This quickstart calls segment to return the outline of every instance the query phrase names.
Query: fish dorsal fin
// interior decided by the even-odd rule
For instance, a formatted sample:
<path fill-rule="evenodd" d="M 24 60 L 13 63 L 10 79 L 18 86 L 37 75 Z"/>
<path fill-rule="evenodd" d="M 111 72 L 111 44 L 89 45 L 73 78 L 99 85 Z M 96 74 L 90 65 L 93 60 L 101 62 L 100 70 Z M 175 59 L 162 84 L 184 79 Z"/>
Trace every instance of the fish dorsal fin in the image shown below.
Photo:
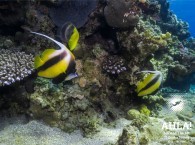
<path fill-rule="evenodd" d="M 137 86 L 137 90 L 136 91 L 138 92 L 148 84 L 156 75 L 157 74 L 151 73 L 147 74 L 143 79 L 143 81 L 138 82 Z"/>
<path fill-rule="evenodd" d="M 61 37 L 64 42 L 68 45 L 68 47 L 71 51 L 74 50 L 77 45 L 79 38 L 79 33 L 77 29 L 72 23 L 68 22 L 64 24 L 61 30 Z"/>
<path fill-rule="evenodd" d="M 79 37 L 79 34 L 76 28 L 74 28 L 73 33 L 68 42 L 69 49 L 72 51 L 73 49 L 74 51 L 74 49 L 77 45 Z"/>
<path fill-rule="evenodd" d="M 62 49 L 66 49 L 66 47 L 61 43 L 46 35 L 39 33 L 31 31 L 30 33 L 31 33 L 42 36 L 49 39 L 55 43 Z"/>

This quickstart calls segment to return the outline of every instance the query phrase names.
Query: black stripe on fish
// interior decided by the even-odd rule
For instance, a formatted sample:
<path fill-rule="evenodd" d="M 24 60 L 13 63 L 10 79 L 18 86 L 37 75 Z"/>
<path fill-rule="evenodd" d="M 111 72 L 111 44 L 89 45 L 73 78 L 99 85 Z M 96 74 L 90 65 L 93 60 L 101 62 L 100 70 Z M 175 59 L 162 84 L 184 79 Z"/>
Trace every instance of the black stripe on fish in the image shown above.
<path fill-rule="evenodd" d="M 63 59 L 64 59 L 64 56 L 65 58 L 67 54 L 66 51 L 63 51 L 63 52 L 56 56 L 55 56 L 47 61 L 41 66 L 36 69 L 39 71 L 43 71 L 54 65 Z"/>
<path fill-rule="evenodd" d="M 60 74 L 54 78 L 52 79 L 52 83 L 57 84 L 58 84 L 64 81 L 67 75 L 64 73 L 62 73 Z"/>
<path fill-rule="evenodd" d="M 74 60 L 73 59 L 72 57 L 70 61 L 70 62 L 66 71 L 66 73 L 67 75 L 73 73 L 77 72 L 76 71 L 76 67 L 75 69 L 76 65 L 76 64 Z"/>
<path fill-rule="evenodd" d="M 153 81 L 151 81 L 143 88 L 139 91 L 139 93 L 146 90 L 152 86 L 157 82 L 160 77 L 160 74 L 159 74 L 153 79 L 151 80 Z"/>
<path fill-rule="evenodd" d="M 71 58 L 70 62 L 66 71 L 66 73 L 62 73 L 56 77 L 52 79 L 52 81 L 54 84 L 58 84 L 64 81 L 67 76 L 68 75 L 72 73 L 75 73 L 76 71 L 75 67 L 76 65 L 75 60 L 74 62 L 73 58 Z"/>

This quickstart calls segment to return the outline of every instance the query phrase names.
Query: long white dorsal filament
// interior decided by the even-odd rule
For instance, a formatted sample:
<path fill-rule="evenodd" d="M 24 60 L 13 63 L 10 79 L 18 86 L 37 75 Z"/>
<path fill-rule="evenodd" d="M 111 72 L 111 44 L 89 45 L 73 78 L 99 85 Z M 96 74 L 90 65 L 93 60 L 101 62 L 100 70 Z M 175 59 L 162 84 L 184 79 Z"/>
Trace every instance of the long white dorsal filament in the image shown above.
<path fill-rule="evenodd" d="M 142 71 L 139 73 L 148 73 L 159 74 L 163 74 L 159 71 L 151 71 L 145 70 L 147 71 Z"/>
<path fill-rule="evenodd" d="M 31 31 L 30 33 L 31 33 L 45 37 L 49 39 L 55 43 L 62 49 L 66 49 L 66 47 L 61 43 L 46 35 L 39 33 Z"/>

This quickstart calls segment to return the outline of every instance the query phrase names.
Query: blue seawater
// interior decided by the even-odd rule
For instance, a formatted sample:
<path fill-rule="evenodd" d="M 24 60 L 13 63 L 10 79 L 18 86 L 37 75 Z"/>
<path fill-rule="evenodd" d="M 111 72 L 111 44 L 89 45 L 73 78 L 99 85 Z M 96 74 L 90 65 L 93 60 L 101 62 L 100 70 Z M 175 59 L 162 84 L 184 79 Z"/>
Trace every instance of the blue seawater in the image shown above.
<path fill-rule="evenodd" d="M 170 8 L 172 12 L 173 10 L 173 13 L 177 15 L 178 19 L 181 19 L 189 23 L 189 30 L 191 34 L 192 37 L 195 37 L 195 26 L 194 28 L 195 22 L 195 0 L 168 0 L 170 3 Z"/>

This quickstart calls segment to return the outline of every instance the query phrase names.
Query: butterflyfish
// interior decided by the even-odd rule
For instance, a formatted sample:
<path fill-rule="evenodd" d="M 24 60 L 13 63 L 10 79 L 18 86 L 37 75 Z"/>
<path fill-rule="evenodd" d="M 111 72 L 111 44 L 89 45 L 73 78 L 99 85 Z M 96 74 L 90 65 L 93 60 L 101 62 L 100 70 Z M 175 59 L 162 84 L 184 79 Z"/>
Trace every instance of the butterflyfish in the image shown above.
<path fill-rule="evenodd" d="M 60 83 L 65 80 L 69 80 L 75 78 L 73 77 L 77 77 L 76 72 L 75 66 L 76 66 L 75 62 L 75 58 L 71 51 L 63 44 L 46 35 L 40 33 L 34 32 L 31 31 L 31 33 L 44 37 L 52 41 L 60 47 L 61 48 L 57 50 L 52 48 L 50 49 L 46 49 L 42 54 L 35 57 L 34 66 L 37 71 L 38 76 L 46 78 L 52 79 L 52 82 L 56 84 Z"/>
<path fill-rule="evenodd" d="M 141 73 L 147 73 L 143 79 L 143 80 L 138 82 L 137 84 L 137 88 L 136 91 L 138 95 L 139 96 L 143 96 L 151 94 L 157 91 L 160 86 L 161 86 L 162 80 L 163 77 L 161 72 L 159 71 L 141 71 Z"/>
<path fill-rule="evenodd" d="M 61 33 L 60 36 L 63 42 L 66 43 L 68 48 L 72 51 L 76 48 L 79 38 L 79 33 L 77 29 L 72 23 L 68 22 L 64 24 L 61 29 Z"/>

